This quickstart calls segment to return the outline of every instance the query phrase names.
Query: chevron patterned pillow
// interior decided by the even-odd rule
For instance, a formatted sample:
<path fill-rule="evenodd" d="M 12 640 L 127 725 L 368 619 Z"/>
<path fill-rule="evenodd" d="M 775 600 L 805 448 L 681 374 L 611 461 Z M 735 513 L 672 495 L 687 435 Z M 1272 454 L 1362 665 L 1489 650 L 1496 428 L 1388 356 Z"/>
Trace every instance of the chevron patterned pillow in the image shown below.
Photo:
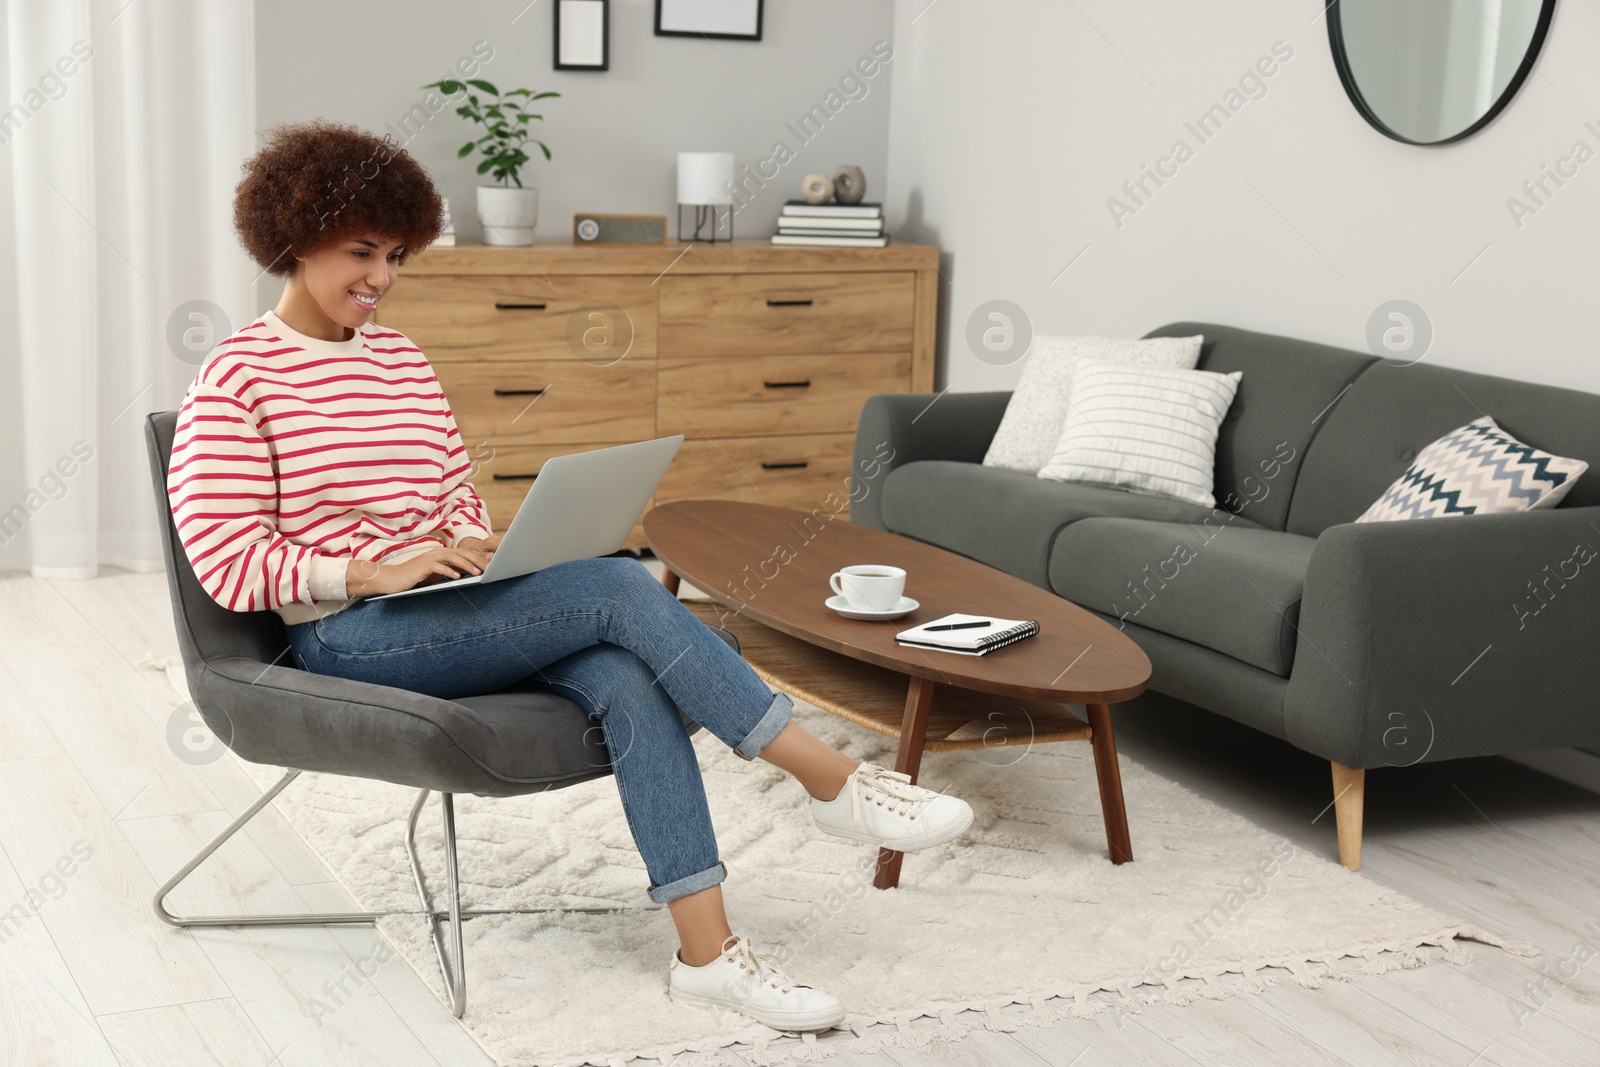
<path fill-rule="evenodd" d="M 1432 442 L 1418 454 L 1411 465 L 1355 522 L 1367 522 L 1513 512 L 1554 507 L 1588 468 L 1587 462 L 1553 455 L 1530 447 L 1506 433 L 1487 415 Z"/>

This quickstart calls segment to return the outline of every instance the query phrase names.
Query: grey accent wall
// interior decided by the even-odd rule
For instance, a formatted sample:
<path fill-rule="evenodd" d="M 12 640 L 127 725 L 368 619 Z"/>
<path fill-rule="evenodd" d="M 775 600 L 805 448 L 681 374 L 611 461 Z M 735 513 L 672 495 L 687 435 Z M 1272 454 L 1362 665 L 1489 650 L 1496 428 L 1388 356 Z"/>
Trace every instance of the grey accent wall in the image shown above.
<path fill-rule="evenodd" d="M 1224 0 L 1216 3 L 1011 0 L 999 5 L 901 0 L 896 4 L 890 140 L 890 216 L 908 237 L 940 242 L 946 252 L 940 384 L 967 391 L 1013 388 L 1021 367 L 978 359 L 966 339 L 967 322 L 987 300 L 1006 299 L 1022 308 L 1038 333 L 1137 336 L 1169 320 L 1212 321 L 1366 351 L 1368 318 L 1384 302 L 1405 298 L 1423 307 L 1435 330 L 1428 362 L 1600 392 L 1590 309 L 1596 281 L 1593 235 L 1600 233 L 1600 68 L 1590 58 L 1600 31 L 1600 5 L 1560 2 L 1538 65 L 1509 107 L 1481 133 L 1454 145 L 1424 148 L 1397 143 L 1370 127 L 1349 103 L 1332 63 L 1320 0 L 1281 4 Z M 1239 83 L 1282 40 L 1293 58 L 1264 64 L 1274 73 Z M 1217 104 L 1225 117 L 1203 142 L 1189 127 Z M 1190 146 L 1189 158 L 1161 163 L 1181 140 Z M 1142 179 L 1147 189 L 1135 203 L 1122 186 Z M 1159 165 L 1171 173 L 1158 186 L 1144 172 Z M 1580 165 L 1572 155 L 1578 141 L 1593 155 Z M 1112 215 L 1113 196 L 1133 210 Z"/>
<path fill-rule="evenodd" d="M 483 132 L 447 108 L 407 133 L 401 121 L 427 95 L 419 86 L 451 75 L 450 68 L 482 39 L 494 52 L 478 74 L 502 89 L 525 87 L 562 93 L 544 104 L 543 138 L 554 154 L 524 167 L 522 182 L 540 188 L 539 237 L 570 235 L 574 212 L 665 214 L 673 227 L 677 151 L 727 150 L 754 172 L 765 159 L 770 181 L 747 180 L 748 203 L 734 217 L 737 236 L 770 236 L 783 200 L 797 195 L 803 175 L 854 162 L 867 172 L 869 199 L 879 199 L 885 188 L 889 87 L 894 60 L 863 78 L 856 65 L 879 41 L 892 45 L 892 0 L 768 0 L 762 42 L 654 37 L 654 0 L 611 0 L 610 69 L 602 73 L 553 70 L 553 0 L 464 0 L 446 3 L 302 0 L 274 0 L 256 5 L 258 40 L 258 127 L 318 117 L 350 122 L 381 134 L 391 122 L 450 202 L 459 234 L 482 233 L 470 206 L 475 185 L 477 156 L 457 160 L 456 149 Z M 800 118 L 820 105 L 826 116 L 803 126 Z"/>

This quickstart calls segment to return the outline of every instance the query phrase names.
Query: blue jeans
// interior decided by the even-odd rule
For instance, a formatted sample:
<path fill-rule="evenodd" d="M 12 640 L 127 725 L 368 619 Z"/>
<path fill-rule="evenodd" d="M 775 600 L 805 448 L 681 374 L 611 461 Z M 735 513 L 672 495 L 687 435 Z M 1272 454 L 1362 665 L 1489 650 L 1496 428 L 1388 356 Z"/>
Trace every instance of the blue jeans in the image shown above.
<path fill-rule="evenodd" d="M 605 557 L 564 563 L 516 578 L 418 596 L 381 600 L 364 599 L 328 617 L 285 627 L 300 669 L 450 698 L 496 692 L 526 678 L 534 687 L 569 698 L 599 720 L 628 824 L 651 880 L 649 899 L 662 904 L 722 882 L 727 872 L 720 860 L 698 761 L 679 709 L 749 761 L 790 721 L 792 700 L 769 689 L 737 652 L 697 618 L 635 558 Z"/>

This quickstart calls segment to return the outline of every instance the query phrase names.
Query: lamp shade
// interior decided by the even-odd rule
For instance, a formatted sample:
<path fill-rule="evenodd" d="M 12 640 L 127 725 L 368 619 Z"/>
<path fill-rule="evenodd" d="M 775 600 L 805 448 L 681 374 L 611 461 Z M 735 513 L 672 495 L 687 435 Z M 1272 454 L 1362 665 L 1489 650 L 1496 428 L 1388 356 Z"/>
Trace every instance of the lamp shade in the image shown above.
<path fill-rule="evenodd" d="M 732 203 L 729 189 L 734 179 L 734 155 L 728 152 L 680 152 L 677 157 L 678 161 L 677 203 L 682 204 L 705 205 L 726 205 Z"/>

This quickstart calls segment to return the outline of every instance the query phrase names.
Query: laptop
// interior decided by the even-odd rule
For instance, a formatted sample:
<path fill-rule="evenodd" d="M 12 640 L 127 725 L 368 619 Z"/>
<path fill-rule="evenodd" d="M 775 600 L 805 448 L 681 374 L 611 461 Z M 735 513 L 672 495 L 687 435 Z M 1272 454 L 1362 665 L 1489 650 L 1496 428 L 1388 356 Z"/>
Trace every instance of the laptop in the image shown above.
<path fill-rule="evenodd" d="M 422 594 L 522 576 L 563 562 L 609 555 L 622 547 L 685 437 L 678 435 L 555 457 L 545 462 L 482 572 L 415 586 L 410 589 L 363 598 L 371 600 Z"/>

